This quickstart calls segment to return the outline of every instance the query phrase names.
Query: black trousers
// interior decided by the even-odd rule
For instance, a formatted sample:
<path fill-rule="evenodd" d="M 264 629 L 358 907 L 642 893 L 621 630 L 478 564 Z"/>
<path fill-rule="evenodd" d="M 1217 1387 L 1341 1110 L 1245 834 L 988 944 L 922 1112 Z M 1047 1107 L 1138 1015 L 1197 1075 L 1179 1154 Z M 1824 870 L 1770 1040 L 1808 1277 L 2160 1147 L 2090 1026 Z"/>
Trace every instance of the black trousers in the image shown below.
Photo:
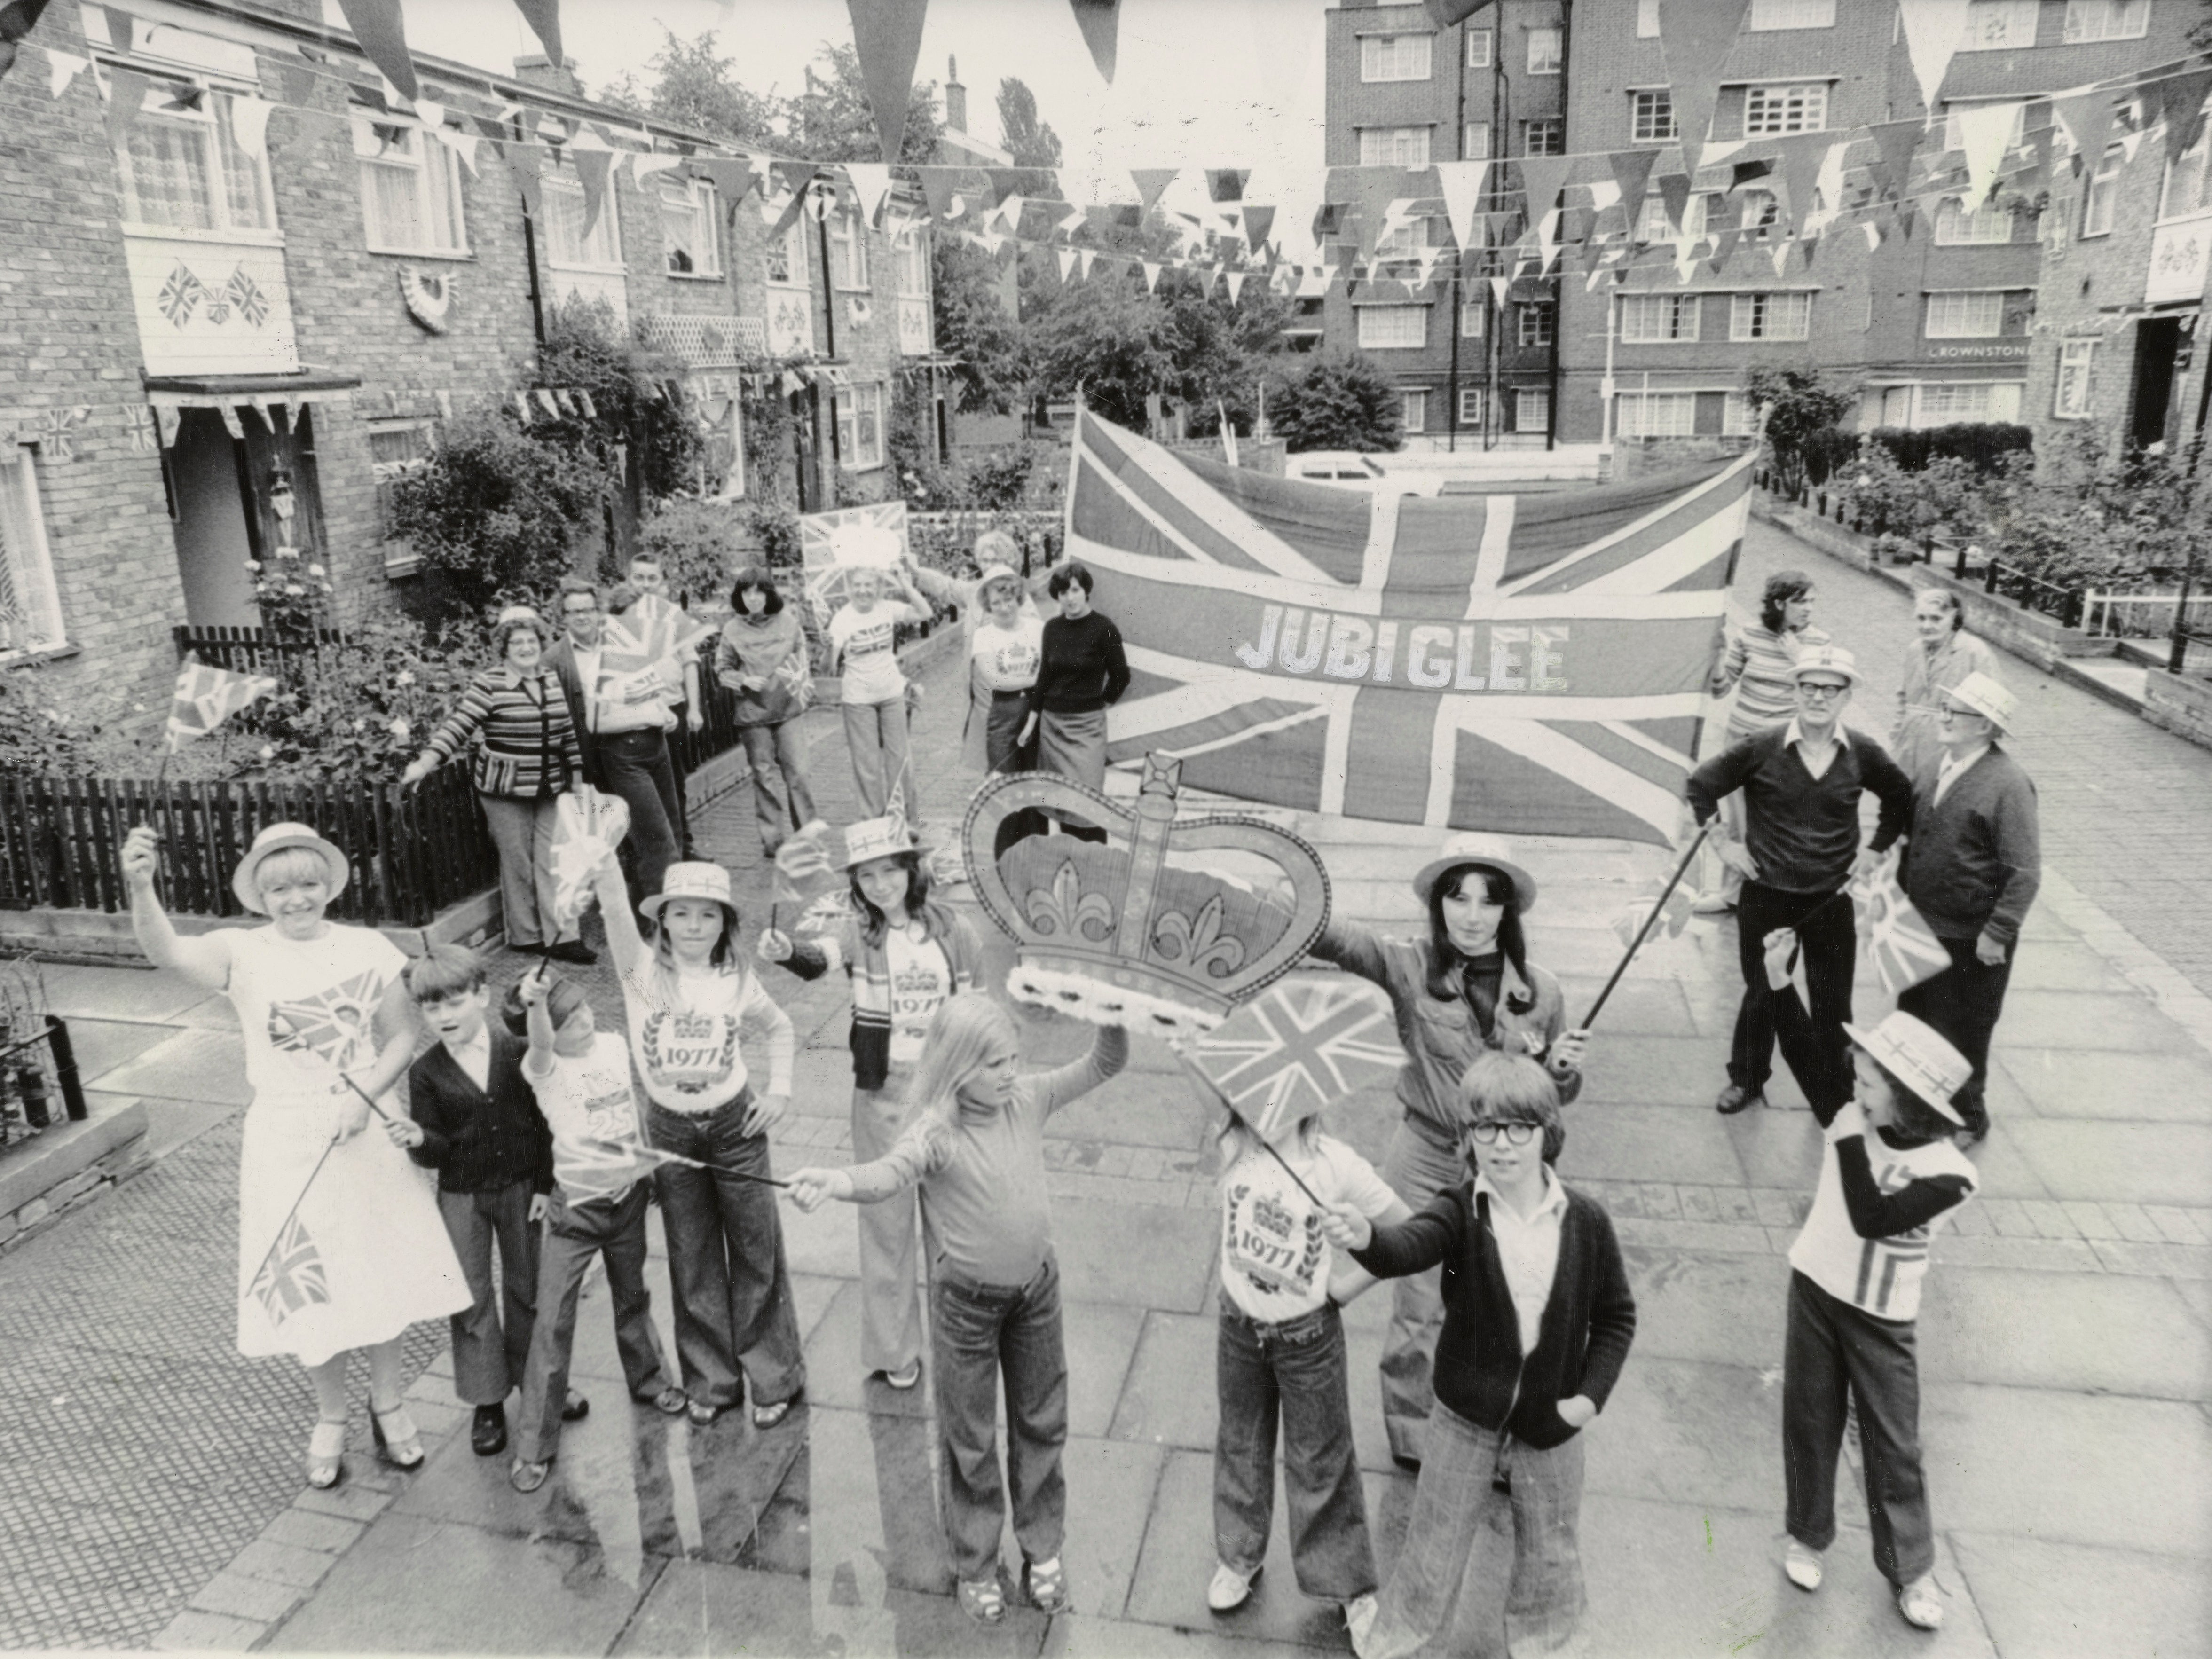
<path fill-rule="evenodd" d="M 2001 1016 L 2017 944 L 2008 945 L 2002 963 L 1984 964 L 1977 955 L 1977 938 L 1941 939 L 1953 963 L 1948 969 L 1899 994 L 1897 1007 L 1918 1018 L 1951 1042 L 1972 1066 L 1972 1078 L 1954 1100 L 1970 1131 L 1985 1134 L 1989 1125 L 1985 1098 L 1989 1051 L 1994 1029 Z"/>
<path fill-rule="evenodd" d="M 1776 1042 L 1805 1094 L 1824 1121 L 1852 1095 L 1853 1086 L 1843 1024 L 1852 1018 L 1852 982 L 1856 956 L 1856 920 L 1851 901 L 1840 895 L 1789 892 L 1747 879 L 1737 908 L 1740 960 L 1746 988 L 1736 1021 L 1728 1070 L 1731 1082 L 1748 1089 L 1761 1090 L 1770 1074 Z M 1794 993 L 1776 994 L 1766 984 L 1764 942 L 1768 933 L 1794 927 L 1800 935 L 1810 1008 L 1802 1008 Z"/>

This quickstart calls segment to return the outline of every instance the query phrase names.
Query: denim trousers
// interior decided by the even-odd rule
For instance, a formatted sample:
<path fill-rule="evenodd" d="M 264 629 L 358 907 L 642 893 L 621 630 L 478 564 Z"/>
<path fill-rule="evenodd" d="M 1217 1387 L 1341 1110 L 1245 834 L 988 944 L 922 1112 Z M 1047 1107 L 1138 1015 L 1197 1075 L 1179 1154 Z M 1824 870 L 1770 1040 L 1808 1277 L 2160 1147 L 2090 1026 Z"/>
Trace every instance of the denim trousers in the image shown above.
<path fill-rule="evenodd" d="M 540 1255 L 537 1229 L 528 1219 L 533 1193 L 531 1182 L 526 1179 L 477 1193 L 439 1192 L 438 1206 L 473 1300 L 470 1309 L 450 1317 L 456 1394 L 471 1406 L 500 1405 L 524 1377 L 533 1332 Z M 496 1239 L 501 1272 L 495 1285 L 492 1272 L 492 1251 Z"/>
<path fill-rule="evenodd" d="M 1916 1324 L 1878 1319 L 1831 1295 L 1802 1273 L 1792 1272 L 1786 1331 L 1783 1413 L 1788 1529 L 1792 1538 L 1818 1551 L 1834 1542 L 1836 1473 L 1844 1431 L 1847 1394 L 1856 1399 L 1874 1558 L 1879 1571 L 1899 1587 L 1933 1570 L 1932 1520 L 1919 1446 Z"/>
<path fill-rule="evenodd" d="M 994 1577 L 1009 1498 L 1015 1536 L 1025 1560 L 1042 1563 L 1060 1554 L 1066 1504 L 1061 1456 L 1068 1430 L 1068 1393 L 1057 1261 L 1049 1250 L 1037 1274 L 1024 1286 L 994 1286 L 970 1283 L 939 1262 L 931 1274 L 933 1383 L 941 1449 L 942 1514 L 955 1570 L 961 1581 L 977 1582 Z M 1006 1476 L 1001 1477 L 997 1446 L 996 1406 L 1002 1378 L 1007 1411 Z"/>
<path fill-rule="evenodd" d="M 1950 969 L 1899 994 L 1896 1006 L 1919 1018 L 1952 1043 L 1973 1067 L 1971 1079 L 1953 1100 L 1971 1130 L 1985 1133 L 1988 1124 L 1985 1096 L 1990 1042 L 2003 1006 L 2016 945 L 2008 946 L 2002 963 L 1986 963 L 1978 959 L 1976 938 L 1940 939 L 1952 960 Z"/>
<path fill-rule="evenodd" d="M 1772 1054 L 1777 1044 L 1809 1102 L 1826 1114 L 1839 1107 L 1854 1091 L 1843 1024 L 1852 1018 L 1852 987 L 1856 948 L 1855 914 L 1851 900 L 1826 894 L 1790 892 L 1747 879 L 1738 900 L 1739 957 L 1745 988 L 1734 1031 L 1728 1074 L 1732 1083 L 1748 1089 L 1761 1090 L 1771 1073 Z M 1798 928 L 1810 1009 L 1801 1007 L 1796 994 L 1778 994 L 1767 986 L 1763 944 L 1768 932 Z"/>
<path fill-rule="evenodd" d="M 665 733 L 656 728 L 622 732 L 596 738 L 595 749 L 606 793 L 620 797 L 629 806 L 631 819 L 626 842 L 635 859 L 640 899 L 660 892 L 666 866 L 678 859 L 683 810 Z"/>
<path fill-rule="evenodd" d="M 1393 1280 L 1393 1306 L 1380 1367 L 1383 1413 L 1392 1454 L 1398 1458 L 1420 1459 L 1422 1430 L 1434 1399 L 1431 1364 L 1443 1318 L 1440 1267 Z M 1464 1156 L 1443 1129 L 1410 1114 L 1402 1120 L 1389 1145 L 1382 1172 L 1384 1181 L 1417 1212 L 1437 1194 L 1471 1178 Z"/>
<path fill-rule="evenodd" d="M 526 1364 L 515 1449 L 521 1462 L 545 1462 L 556 1456 L 560 1441 L 580 1292 L 593 1255 L 603 1256 L 613 1310 L 617 1348 L 628 1390 L 633 1397 L 650 1398 L 668 1384 L 663 1354 L 651 1317 L 649 1293 L 645 1280 L 647 1186 L 641 1181 L 618 1196 L 573 1204 L 556 1188 L 541 1234 L 536 1322 Z"/>
<path fill-rule="evenodd" d="M 1275 1452 L 1279 1422 L 1293 1561 L 1299 1589 L 1316 1599 L 1346 1601 L 1375 1590 L 1377 1581 L 1350 1418 L 1344 1333 L 1338 1309 L 1332 1303 L 1289 1321 L 1268 1322 L 1253 1320 L 1224 1293 L 1221 1296 L 1217 1361 L 1218 1423 L 1214 1462 L 1213 1510 L 1218 1559 L 1249 1577 L 1264 1562 L 1273 1522 Z"/>
<path fill-rule="evenodd" d="M 1516 1659 L 1565 1651 L 1576 1638 L 1587 1601 L 1577 1537 L 1585 1461 L 1579 1434 L 1554 1448 L 1538 1449 L 1497 1431 L 1482 1430 L 1438 1401 L 1429 1418 L 1426 1449 L 1403 1545 L 1389 1582 L 1380 1594 L 1376 1620 L 1361 1651 L 1364 1659 L 1402 1659 L 1478 1616 L 1496 1628 L 1492 1615 L 1455 1607 L 1475 1555 L 1510 1528 L 1512 1553 L 1510 1586 L 1502 1619 L 1504 1649 Z"/>
<path fill-rule="evenodd" d="M 499 857 L 503 927 L 509 946 L 562 943 L 578 936 L 573 921 L 563 930 L 557 915 L 556 884 L 550 867 L 550 850 L 556 824 L 558 796 L 522 799 L 479 793 L 477 799 Z"/>
<path fill-rule="evenodd" d="M 773 1188 L 757 1182 L 671 1164 L 656 1171 L 669 1258 L 678 1347 L 685 1392 L 695 1403 L 720 1407 L 737 1404 L 747 1382 L 756 1406 L 775 1404 L 795 1396 L 804 1386 L 805 1367 Z M 648 1136 L 654 1147 L 726 1169 L 765 1176 L 771 1171 L 768 1137 L 740 1132 L 755 1097 L 749 1086 L 720 1108 L 694 1115 L 678 1113 L 653 1102 L 648 1111 Z"/>
<path fill-rule="evenodd" d="M 750 771 L 755 808 L 763 852 L 772 859 L 787 836 L 817 816 L 806 769 L 807 752 L 800 718 L 796 715 L 780 723 L 739 727 L 738 734 Z"/>
<path fill-rule="evenodd" d="M 902 778 L 905 783 L 904 810 L 909 825 L 921 823 L 918 796 L 908 762 L 908 703 L 903 693 L 881 703 L 842 703 L 842 713 L 855 785 L 864 817 L 884 816 L 891 790 Z"/>
<path fill-rule="evenodd" d="M 862 1310 L 862 1367 L 866 1372 L 904 1370 L 920 1359 L 923 1348 L 917 1271 L 921 1261 L 917 1196 L 908 1189 L 879 1202 L 857 1206 Z M 880 1091 L 854 1089 L 851 1109 L 853 1163 L 866 1164 L 888 1154 L 905 1121 L 911 1066 L 892 1066 Z"/>

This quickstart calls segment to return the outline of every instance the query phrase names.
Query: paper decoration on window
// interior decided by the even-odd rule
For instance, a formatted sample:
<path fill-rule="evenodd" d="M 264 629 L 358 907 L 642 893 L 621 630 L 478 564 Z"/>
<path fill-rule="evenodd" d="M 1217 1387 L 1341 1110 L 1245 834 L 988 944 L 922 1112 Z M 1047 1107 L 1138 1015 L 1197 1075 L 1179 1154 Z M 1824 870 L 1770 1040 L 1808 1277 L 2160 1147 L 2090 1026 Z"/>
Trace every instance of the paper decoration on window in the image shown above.
<path fill-rule="evenodd" d="M 248 325 L 258 330 L 263 327 L 269 318 L 270 308 L 265 295 L 240 264 L 235 267 L 223 289 L 228 304 L 235 308 Z"/>

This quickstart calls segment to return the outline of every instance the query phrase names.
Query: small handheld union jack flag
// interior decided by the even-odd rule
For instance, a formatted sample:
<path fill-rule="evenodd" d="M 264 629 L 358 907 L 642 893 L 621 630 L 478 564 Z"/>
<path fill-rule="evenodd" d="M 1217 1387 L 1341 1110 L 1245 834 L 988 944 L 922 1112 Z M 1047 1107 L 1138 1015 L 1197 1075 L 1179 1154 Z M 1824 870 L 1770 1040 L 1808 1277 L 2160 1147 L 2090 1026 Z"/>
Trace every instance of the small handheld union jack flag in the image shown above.
<path fill-rule="evenodd" d="M 773 902 L 779 907 L 785 904 L 808 905 L 823 891 L 835 875 L 827 840 L 832 830 L 825 822 L 817 820 L 788 836 L 775 853 Z"/>
<path fill-rule="evenodd" d="M 202 663 L 193 657 L 186 661 L 177 679 L 172 708 L 167 722 L 165 742 L 168 752 L 176 753 L 186 740 L 212 732 L 229 716 L 276 690 L 277 682 L 266 677 L 238 674 Z"/>
<path fill-rule="evenodd" d="M 1893 996 L 1951 968 L 1950 955 L 1898 884 L 1895 862 L 1894 858 L 1852 880 L 1848 889 L 1856 907 L 1869 957 L 1887 993 Z"/>
<path fill-rule="evenodd" d="M 310 1304 L 329 1304 L 330 1298 L 325 1273 L 318 1248 L 295 1211 L 285 1224 L 250 1285 L 251 1293 L 262 1303 L 273 1324 L 280 1324 L 292 1313 Z"/>
<path fill-rule="evenodd" d="M 1220 1026 L 1192 1042 L 1191 1058 L 1200 1076 L 1262 1140 L 1367 1086 L 1391 1080 L 1404 1060 L 1387 1003 L 1366 987 L 1328 980 L 1280 981 L 1237 1009 Z"/>

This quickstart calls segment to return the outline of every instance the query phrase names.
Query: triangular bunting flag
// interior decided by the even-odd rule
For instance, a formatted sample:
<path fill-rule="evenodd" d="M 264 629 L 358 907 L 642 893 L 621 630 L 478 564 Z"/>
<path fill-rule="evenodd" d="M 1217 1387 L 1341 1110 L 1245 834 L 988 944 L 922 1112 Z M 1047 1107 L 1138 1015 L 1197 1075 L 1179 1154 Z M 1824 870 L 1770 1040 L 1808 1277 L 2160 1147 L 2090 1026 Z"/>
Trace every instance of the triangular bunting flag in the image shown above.
<path fill-rule="evenodd" d="M 274 106 L 262 98 L 239 93 L 228 100 L 228 112 L 234 143 L 241 153 L 258 161 L 265 155 L 267 123 Z"/>
<path fill-rule="evenodd" d="M 2112 88 L 2100 88 L 2055 100 L 2053 107 L 2054 118 L 2063 126 L 2076 154 L 2086 158 L 2092 171 L 2102 159 L 2115 113 L 2115 95 Z"/>
<path fill-rule="evenodd" d="M 932 217 L 942 224 L 953 217 L 952 204 L 957 193 L 960 168 L 933 166 L 918 168 L 922 191 Z"/>
<path fill-rule="evenodd" d="M 573 165 L 582 187 L 584 214 L 580 238 L 588 240 L 604 208 L 613 158 L 612 151 L 570 146 L 567 156 Z"/>
<path fill-rule="evenodd" d="M 509 166 L 524 200 L 526 210 L 534 222 L 543 222 L 543 179 L 544 151 L 528 143 L 495 143 L 495 149 Z"/>
<path fill-rule="evenodd" d="M 1520 169 L 1524 191 L 1524 207 L 1528 223 L 1540 227 L 1547 216 L 1557 209 L 1559 197 L 1574 162 L 1571 156 L 1523 156 L 1516 158 L 1516 164 Z"/>
<path fill-rule="evenodd" d="M 1911 158 L 1925 132 L 1925 124 L 1917 118 L 1877 125 L 1868 129 L 1868 136 L 1875 141 L 1877 153 L 1872 163 L 1883 195 L 1892 198 L 1901 197 L 1910 186 Z"/>
<path fill-rule="evenodd" d="M 859 66 L 878 131 L 883 160 L 888 163 L 899 159 L 928 0 L 847 0 Z"/>
<path fill-rule="evenodd" d="M 86 67 L 90 59 L 49 47 L 48 57 L 50 96 L 58 99 L 63 95 L 76 75 Z"/>
<path fill-rule="evenodd" d="M 1067 282 L 1075 263 L 1076 257 L 1073 251 L 1063 248 L 1054 250 L 1060 279 L 1064 283 Z"/>
<path fill-rule="evenodd" d="M 1098 72 L 1110 86 L 1115 77 L 1117 45 L 1117 0 L 1071 0 L 1076 21 Z"/>
<path fill-rule="evenodd" d="M 1475 215 L 1483 191 L 1489 164 L 1487 159 L 1440 162 L 1436 167 L 1448 217 L 1456 245 L 1463 250 L 1480 245 L 1474 235 Z"/>
<path fill-rule="evenodd" d="M 1146 168 L 1132 170 L 1131 176 L 1138 188 L 1143 210 L 1148 213 L 1158 202 L 1162 193 L 1177 175 L 1178 168 Z"/>
<path fill-rule="evenodd" d="M 1276 210 L 1274 207 L 1245 205 L 1241 210 L 1242 225 L 1248 249 L 1255 255 L 1263 246 L 1273 224 Z"/>
<path fill-rule="evenodd" d="M 1647 149 L 1615 152 L 1607 156 L 1628 228 L 1632 234 L 1639 219 L 1643 202 L 1648 191 L 1650 175 L 1657 157 L 1656 150 Z"/>
<path fill-rule="evenodd" d="M 1250 176 L 1250 169 L 1218 168 L 1206 170 L 1209 199 L 1215 203 L 1238 202 L 1242 201 L 1244 185 Z"/>
<path fill-rule="evenodd" d="M 890 167 L 884 163 L 848 163 L 844 167 L 858 197 L 863 218 L 871 225 L 876 223 L 890 189 Z"/>
<path fill-rule="evenodd" d="M 2016 102 L 1983 102 L 1960 105 L 1953 113 L 1958 125 L 1968 173 L 1966 206 L 1970 211 L 1985 203 L 1993 189 L 2022 106 Z"/>
<path fill-rule="evenodd" d="M 1811 214 L 1816 179 L 1828 150 L 1835 144 L 1832 134 L 1807 133 L 1768 141 L 1776 151 L 1776 168 L 1792 225 L 1802 234 Z"/>
<path fill-rule="evenodd" d="M 1899 0 L 1899 8 L 1910 58 L 1924 109 L 1932 112 L 1939 107 L 1939 90 L 1952 58 L 1964 41 L 1971 15 L 1971 0 Z"/>
<path fill-rule="evenodd" d="M 2166 153 L 2168 157 L 2179 156 L 2192 148 L 2203 120 L 2203 104 L 2208 88 L 2212 88 L 2212 67 L 2197 67 L 2160 77 L 2154 83 L 2166 128 Z"/>
<path fill-rule="evenodd" d="M 109 96 L 105 115 L 112 146 L 119 150 L 127 147 L 130 132 L 143 107 L 145 97 L 154 84 L 148 77 L 129 69 L 112 65 L 107 68 Z"/>
<path fill-rule="evenodd" d="M 559 0 L 515 0 L 518 9 L 540 41 L 550 61 L 556 65 L 565 65 L 565 59 L 558 12 Z"/>
<path fill-rule="evenodd" d="M 1142 261 L 1142 269 L 1146 292 L 1155 292 L 1161 269 L 1160 264 L 1150 261 Z"/>
<path fill-rule="evenodd" d="M 1748 0 L 1658 0 L 1661 41 L 1686 173 L 1694 176 L 1701 161 L 1723 70 L 1738 34 Z"/>
<path fill-rule="evenodd" d="M 337 0 L 338 5 L 363 52 L 399 94 L 411 101 L 419 96 L 419 87 L 405 39 L 400 0 Z"/>
<path fill-rule="evenodd" d="M 1233 271 L 1224 274 L 1230 304 L 1233 307 L 1240 303 L 1242 289 L 1245 281 L 1245 273 Z"/>
<path fill-rule="evenodd" d="M 1692 178 L 1686 173 L 1662 175 L 1657 183 L 1670 234 L 1676 238 L 1686 233 L 1686 219 L 1692 184 Z"/>

